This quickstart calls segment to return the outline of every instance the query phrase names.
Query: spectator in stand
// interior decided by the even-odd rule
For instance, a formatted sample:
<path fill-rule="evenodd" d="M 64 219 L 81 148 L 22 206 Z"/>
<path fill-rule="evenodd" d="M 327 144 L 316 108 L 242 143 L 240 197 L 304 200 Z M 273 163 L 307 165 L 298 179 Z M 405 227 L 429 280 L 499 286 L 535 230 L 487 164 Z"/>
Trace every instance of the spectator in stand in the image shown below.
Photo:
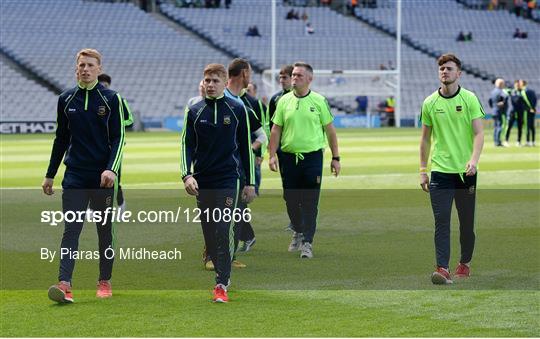
<path fill-rule="evenodd" d="M 465 41 L 465 36 L 463 32 L 464 31 L 460 31 L 456 39 L 456 41 Z"/>
<path fill-rule="evenodd" d="M 356 109 L 356 112 L 359 114 L 365 114 L 367 113 L 368 101 L 368 97 L 366 96 L 357 96 L 355 99 L 358 105 Z"/>
<path fill-rule="evenodd" d="M 315 31 L 313 27 L 310 22 L 307 22 L 305 28 L 305 35 L 311 35 L 315 33 Z"/>
<path fill-rule="evenodd" d="M 246 31 L 246 36 L 257 37 L 261 37 L 261 36 L 259 32 L 258 27 L 255 25 L 249 27 L 247 33 Z"/>
<path fill-rule="evenodd" d="M 520 31 L 519 27 L 518 29 L 517 27 L 513 35 L 514 40 L 515 39 L 527 39 L 528 37 L 528 33 L 526 32 Z"/>

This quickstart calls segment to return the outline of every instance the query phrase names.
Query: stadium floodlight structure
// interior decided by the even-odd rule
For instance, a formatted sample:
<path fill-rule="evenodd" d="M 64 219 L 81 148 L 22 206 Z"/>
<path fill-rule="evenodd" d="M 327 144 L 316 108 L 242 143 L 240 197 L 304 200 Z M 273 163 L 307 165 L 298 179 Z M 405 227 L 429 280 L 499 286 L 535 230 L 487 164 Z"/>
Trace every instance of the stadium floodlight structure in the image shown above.
<path fill-rule="evenodd" d="M 314 70 L 314 80 L 311 87 L 316 91 L 328 97 L 338 98 L 362 95 L 369 96 L 388 96 L 393 95 L 395 99 L 395 117 L 396 127 L 400 127 L 401 123 L 401 114 L 400 110 L 401 104 L 401 34 L 402 0 L 397 0 L 396 5 L 397 9 L 396 50 L 396 68 L 393 70 Z M 278 76 L 279 70 L 276 65 L 276 0 L 272 0 L 271 14 L 272 18 L 271 33 L 271 69 L 263 71 L 262 78 L 266 93 L 275 93 L 278 87 Z"/>

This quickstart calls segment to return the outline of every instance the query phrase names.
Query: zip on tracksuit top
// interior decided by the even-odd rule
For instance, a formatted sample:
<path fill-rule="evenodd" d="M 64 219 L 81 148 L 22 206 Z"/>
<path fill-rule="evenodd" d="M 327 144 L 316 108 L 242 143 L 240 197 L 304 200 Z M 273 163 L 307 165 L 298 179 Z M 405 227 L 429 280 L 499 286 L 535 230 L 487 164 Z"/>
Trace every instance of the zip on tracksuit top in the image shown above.
<path fill-rule="evenodd" d="M 184 126 L 181 139 L 182 146 L 181 157 L 181 172 L 183 180 L 190 175 L 194 176 L 198 183 L 217 184 L 230 180 L 240 179 L 243 167 L 246 178 L 246 185 L 254 185 L 255 181 L 254 168 L 254 159 L 251 147 L 250 129 L 248 114 L 245 107 L 233 99 L 223 96 L 217 98 L 206 98 L 186 108 L 184 120 Z M 193 162 L 193 172 L 190 171 Z"/>
<path fill-rule="evenodd" d="M 124 143 L 123 100 L 118 93 L 99 84 L 97 80 L 94 84 L 86 87 L 81 84 L 61 94 L 58 101 L 57 112 L 57 123 L 56 136 L 54 141 L 46 177 L 54 178 L 63 157 L 67 168 L 99 172 L 106 170 L 110 170 L 117 174 L 121 163 Z"/>

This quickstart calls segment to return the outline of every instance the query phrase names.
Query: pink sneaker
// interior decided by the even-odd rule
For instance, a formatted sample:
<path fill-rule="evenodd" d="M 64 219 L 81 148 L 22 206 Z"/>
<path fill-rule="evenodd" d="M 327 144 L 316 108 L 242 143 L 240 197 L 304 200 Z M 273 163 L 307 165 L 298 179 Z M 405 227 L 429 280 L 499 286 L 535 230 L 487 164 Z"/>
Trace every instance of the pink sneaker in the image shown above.
<path fill-rule="evenodd" d="M 455 277 L 458 278 L 466 278 L 470 277 L 470 267 L 465 264 L 461 263 L 459 263 L 454 274 Z"/>
<path fill-rule="evenodd" d="M 213 291 L 213 302 L 226 303 L 229 301 L 226 289 L 224 288 L 222 284 L 217 284 L 214 290 Z"/>
<path fill-rule="evenodd" d="M 109 280 L 100 280 L 99 282 L 98 280 L 97 288 L 96 297 L 101 298 L 108 298 L 112 297 L 112 288 L 111 284 Z"/>
<path fill-rule="evenodd" d="M 436 271 L 432 273 L 431 279 L 432 283 L 437 285 L 452 284 L 453 282 L 447 269 L 446 269 L 442 267 L 437 267 Z"/>
<path fill-rule="evenodd" d="M 72 303 L 74 302 L 72 294 L 71 287 L 70 283 L 64 281 L 60 281 L 60 282 L 50 287 L 48 291 L 48 298 L 59 303 Z"/>

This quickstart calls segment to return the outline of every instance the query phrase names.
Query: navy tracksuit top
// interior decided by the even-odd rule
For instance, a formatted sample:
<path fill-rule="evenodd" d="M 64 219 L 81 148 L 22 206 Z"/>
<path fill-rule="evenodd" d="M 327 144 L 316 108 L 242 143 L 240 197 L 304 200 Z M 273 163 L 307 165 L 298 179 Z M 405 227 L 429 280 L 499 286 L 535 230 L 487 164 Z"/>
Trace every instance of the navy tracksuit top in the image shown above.
<path fill-rule="evenodd" d="M 124 140 L 124 135 L 122 97 L 115 92 L 96 82 L 95 84 L 86 88 L 80 85 L 66 91 L 60 95 L 57 108 L 57 129 L 46 177 L 53 179 L 63 158 L 67 169 L 79 169 L 87 171 L 99 172 L 110 170 L 117 174 L 121 163 Z"/>
<path fill-rule="evenodd" d="M 245 107 L 233 99 L 223 96 L 216 99 L 208 97 L 186 108 L 182 136 L 181 170 L 182 178 L 193 175 L 198 182 L 218 187 L 220 183 L 241 178 L 242 168 L 246 176 L 246 183 L 254 186 L 254 159 L 251 144 L 249 120 Z M 190 170 L 193 163 L 193 172 Z"/>

